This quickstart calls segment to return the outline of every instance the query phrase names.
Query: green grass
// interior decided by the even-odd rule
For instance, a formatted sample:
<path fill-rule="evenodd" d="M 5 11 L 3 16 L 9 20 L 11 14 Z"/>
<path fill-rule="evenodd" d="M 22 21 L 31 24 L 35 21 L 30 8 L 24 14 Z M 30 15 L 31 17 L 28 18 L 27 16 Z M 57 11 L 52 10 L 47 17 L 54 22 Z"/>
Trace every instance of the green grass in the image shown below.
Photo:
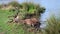
<path fill-rule="evenodd" d="M 3 34 L 1 33 L 6 34 L 34 34 L 34 32 L 29 32 L 26 27 L 22 24 L 12 23 L 7 23 L 8 20 L 9 22 L 9 20 L 8 16 L 13 15 L 15 14 L 13 12 L 9 12 L 9 10 L 0 10 L 0 34 Z M 24 29 L 23 30 L 23 28 L 24 28 Z"/>
<path fill-rule="evenodd" d="M 10 23 L 10 24 L 6 22 L 9 20 L 8 17 L 9 15 L 13 15 L 13 12 L 9 12 L 8 10 L 0 10 L 0 33 L 4 32 L 2 33 L 7 34 L 24 34 L 22 27 L 20 25 L 20 28 L 16 27 L 19 26 L 15 23 Z M 19 29 L 16 29 L 17 28 Z"/>

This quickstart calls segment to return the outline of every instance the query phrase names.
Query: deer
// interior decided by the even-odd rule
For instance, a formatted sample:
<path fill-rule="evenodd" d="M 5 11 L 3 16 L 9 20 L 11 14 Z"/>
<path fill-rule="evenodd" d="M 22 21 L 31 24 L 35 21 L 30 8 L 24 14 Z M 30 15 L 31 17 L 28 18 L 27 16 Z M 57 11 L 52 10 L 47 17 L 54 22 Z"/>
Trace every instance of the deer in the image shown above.
<path fill-rule="evenodd" d="M 23 23 L 29 26 L 33 27 L 37 30 L 40 29 L 40 25 L 41 25 L 40 21 L 36 18 L 30 18 L 23 20 L 24 22 Z"/>

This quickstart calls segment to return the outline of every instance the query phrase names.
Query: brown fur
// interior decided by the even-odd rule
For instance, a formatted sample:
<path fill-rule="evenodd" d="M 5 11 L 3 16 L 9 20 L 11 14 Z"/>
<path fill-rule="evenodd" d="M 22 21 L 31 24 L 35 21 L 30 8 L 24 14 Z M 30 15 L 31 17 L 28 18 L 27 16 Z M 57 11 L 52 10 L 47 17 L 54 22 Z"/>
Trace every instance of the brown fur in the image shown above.
<path fill-rule="evenodd" d="M 26 24 L 37 28 L 38 27 L 40 26 L 40 23 L 38 19 L 36 18 L 32 18 L 28 19 L 25 19 L 24 22 Z"/>

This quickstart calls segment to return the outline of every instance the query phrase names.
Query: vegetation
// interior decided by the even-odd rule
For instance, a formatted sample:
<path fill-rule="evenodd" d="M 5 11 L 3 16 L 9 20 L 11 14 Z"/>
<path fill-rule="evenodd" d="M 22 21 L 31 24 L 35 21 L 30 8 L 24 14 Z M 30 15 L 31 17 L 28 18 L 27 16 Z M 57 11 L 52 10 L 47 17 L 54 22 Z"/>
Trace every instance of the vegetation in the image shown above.
<path fill-rule="evenodd" d="M 53 17 L 49 17 L 51 18 L 47 20 L 48 22 L 48 24 L 44 32 L 42 33 L 47 34 L 60 34 L 60 21 L 58 20 L 56 20 L 55 16 L 54 18 L 54 14 Z"/>
<path fill-rule="evenodd" d="M 24 28 L 22 24 L 11 23 L 7 23 L 8 19 L 9 20 L 8 16 L 11 15 L 13 15 L 13 12 L 9 12 L 9 10 L 0 10 L 0 34 L 24 34 L 26 33 L 24 32 L 28 30 L 24 30 L 22 29 Z"/>
<path fill-rule="evenodd" d="M 0 22 L 0 34 L 35 34 L 35 32 L 30 32 L 26 29 L 29 28 L 29 27 L 24 26 L 24 24 L 11 23 L 7 23 L 7 22 L 10 18 L 8 18 L 8 16 L 15 15 L 19 10 L 19 14 L 23 14 L 21 15 L 19 15 L 23 18 L 28 17 L 24 15 L 29 14 L 33 14 L 31 15 L 36 14 L 33 16 L 37 17 L 37 14 L 39 18 L 41 12 L 42 13 L 43 13 L 45 9 L 46 8 L 44 8 L 37 4 L 29 3 L 24 3 L 20 4 L 16 2 L 10 2 L 12 3 L 8 3 L 8 5 L 2 5 L 2 8 L 6 8 L 3 10 L 2 11 L 0 7 L 0 16 L 1 14 L 0 19 L 1 17 Z M 4 10 L 8 7 L 11 6 L 9 9 L 10 10 L 6 9 L 8 10 Z M 22 16 L 22 15 L 23 15 L 24 16 Z M 12 19 L 13 18 L 11 18 L 11 19 Z M 30 27 L 30 28 L 31 28 L 32 27 Z M 24 29 L 23 30 L 23 28 L 24 28 Z"/>
<path fill-rule="evenodd" d="M 14 11 L 19 10 L 22 15 L 25 16 L 27 14 L 35 14 L 36 18 L 38 16 L 39 18 L 40 14 L 40 13 L 44 13 L 45 12 L 45 8 L 40 6 L 39 4 L 29 3 L 25 2 L 20 4 L 17 2 L 10 2 L 12 3 L 7 4 L 12 6 L 14 7 L 10 9 L 12 10 L 16 10 Z"/>
<path fill-rule="evenodd" d="M 21 13 L 23 16 L 21 17 L 25 18 L 26 16 L 24 15 L 29 14 L 36 14 L 33 16 L 38 17 L 40 17 L 40 14 L 43 13 L 44 13 L 45 9 L 46 8 L 39 6 L 41 5 L 30 3 L 24 3 L 20 4 L 16 2 L 12 2 L 8 4 L 8 6 L 11 5 L 12 7 L 8 10 L 1 10 L 1 4 L 0 7 L 0 34 L 60 34 L 60 21 L 56 20 L 54 16 L 47 20 L 48 21 L 48 25 L 44 31 L 36 32 L 38 31 L 30 32 L 26 29 L 29 28 L 29 27 L 25 27 L 24 24 L 17 23 L 19 24 L 15 23 L 7 23 L 8 19 L 9 20 L 8 16 L 13 15 L 15 15 L 17 12 L 18 10 L 20 15 Z M 12 10 L 11 11 L 11 12 L 8 11 Z M 16 7 L 17 7 L 17 8 L 16 9 Z M 32 27 L 30 27 L 30 28 L 31 28 Z"/>

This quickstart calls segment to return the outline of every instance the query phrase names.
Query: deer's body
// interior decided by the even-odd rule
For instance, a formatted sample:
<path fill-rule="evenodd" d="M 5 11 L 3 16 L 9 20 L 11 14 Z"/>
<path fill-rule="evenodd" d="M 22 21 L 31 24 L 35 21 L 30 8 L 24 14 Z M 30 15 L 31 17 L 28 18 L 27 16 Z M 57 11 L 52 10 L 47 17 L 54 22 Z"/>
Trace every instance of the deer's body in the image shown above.
<path fill-rule="evenodd" d="M 31 19 L 25 19 L 24 22 L 25 24 L 34 26 L 35 27 L 40 26 L 40 23 L 38 19 L 34 18 L 29 18 Z"/>

